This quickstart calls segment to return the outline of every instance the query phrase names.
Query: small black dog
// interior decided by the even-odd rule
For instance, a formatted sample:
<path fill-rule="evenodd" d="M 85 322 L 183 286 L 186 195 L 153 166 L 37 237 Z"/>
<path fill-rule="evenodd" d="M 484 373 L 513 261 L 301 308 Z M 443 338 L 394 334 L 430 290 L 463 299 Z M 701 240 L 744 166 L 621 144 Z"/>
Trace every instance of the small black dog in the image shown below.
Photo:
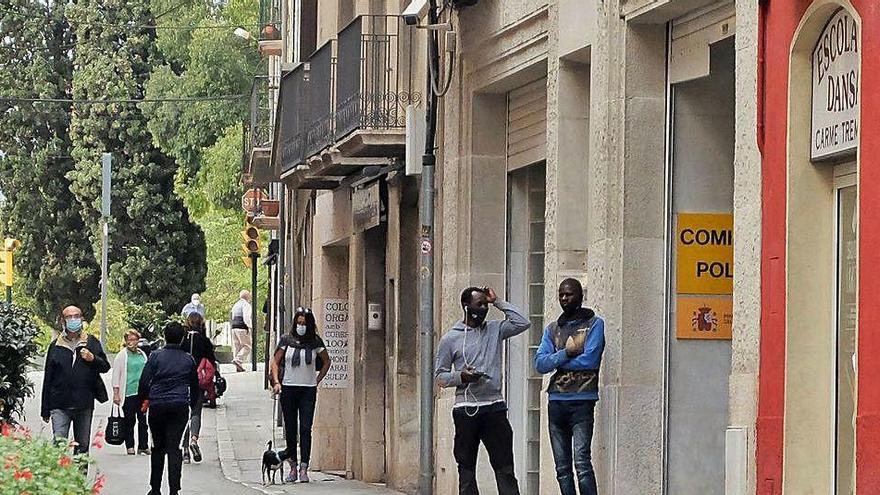
<path fill-rule="evenodd" d="M 277 451 L 273 450 L 273 442 L 269 441 L 267 444 L 267 449 L 262 456 L 262 481 L 265 486 L 269 480 L 274 486 L 276 472 L 280 472 L 282 485 L 284 482 L 284 462 L 287 458 L 286 451 Z"/>

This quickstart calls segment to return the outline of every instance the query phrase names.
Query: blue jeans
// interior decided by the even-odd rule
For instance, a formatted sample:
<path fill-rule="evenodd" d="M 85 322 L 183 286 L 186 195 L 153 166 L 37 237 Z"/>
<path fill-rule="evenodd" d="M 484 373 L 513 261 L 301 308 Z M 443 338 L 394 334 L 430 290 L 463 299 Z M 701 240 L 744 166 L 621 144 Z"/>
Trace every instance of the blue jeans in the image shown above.
<path fill-rule="evenodd" d="M 54 409 L 50 411 L 51 424 L 54 436 L 59 439 L 67 440 L 70 432 L 71 425 L 73 425 L 74 440 L 79 444 L 73 449 L 74 454 L 79 454 L 88 453 L 91 442 L 91 425 L 93 413 L 93 409 Z"/>
<path fill-rule="evenodd" d="M 549 401 L 548 409 L 550 438 L 561 495 L 577 495 L 572 468 L 573 463 L 576 471 L 580 495 L 597 495 L 597 484 L 591 460 L 591 446 L 594 423 L 595 400 L 583 400 L 579 401 Z"/>

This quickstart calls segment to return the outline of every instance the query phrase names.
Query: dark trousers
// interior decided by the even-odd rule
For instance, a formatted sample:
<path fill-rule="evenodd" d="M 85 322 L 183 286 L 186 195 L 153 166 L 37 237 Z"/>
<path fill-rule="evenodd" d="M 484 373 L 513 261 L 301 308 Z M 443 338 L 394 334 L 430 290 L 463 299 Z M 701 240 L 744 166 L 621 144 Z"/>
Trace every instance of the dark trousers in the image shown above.
<path fill-rule="evenodd" d="M 581 495 L 597 495 L 597 484 L 591 460 L 591 447 L 594 425 L 594 412 L 596 400 L 582 400 L 580 401 L 550 401 L 548 407 L 550 440 L 555 463 L 557 478 L 562 495 L 576 495 L 572 463 L 577 473 L 577 484 Z"/>
<path fill-rule="evenodd" d="M 143 450 L 148 449 L 148 429 L 146 415 L 141 412 L 141 402 L 137 396 L 130 396 L 125 398 L 122 408 L 124 416 L 124 436 L 126 449 L 131 449 L 135 447 L 134 431 L 136 422 L 138 427 L 138 449 Z"/>
<path fill-rule="evenodd" d="M 317 387 L 291 386 L 282 386 L 282 391 L 280 396 L 282 413 L 284 424 L 287 457 L 294 466 L 297 462 L 297 428 L 299 434 L 300 454 L 302 463 L 308 464 L 310 460 L 313 421 L 316 402 L 316 393 Z"/>
<path fill-rule="evenodd" d="M 513 432 L 507 417 L 507 410 L 479 412 L 471 418 L 463 408 L 455 408 L 452 413 L 455 427 L 454 448 L 454 456 L 458 465 L 460 495 L 479 495 L 476 477 L 476 468 L 479 445 L 481 441 L 488 452 L 490 463 L 495 473 L 498 494 L 519 495 L 519 490 L 514 471 L 513 448 Z"/>
<path fill-rule="evenodd" d="M 149 427 L 152 433 L 153 443 L 153 448 L 151 456 L 151 473 L 150 484 L 152 489 L 158 494 L 161 489 L 165 458 L 168 457 L 168 480 L 171 494 L 177 494 L 180 489 L 182 462 L 182 453 L 180 447 L 181 439 L 189 417 L 189 409 L 187 405 L 151 405 L 149 409 Z"/>

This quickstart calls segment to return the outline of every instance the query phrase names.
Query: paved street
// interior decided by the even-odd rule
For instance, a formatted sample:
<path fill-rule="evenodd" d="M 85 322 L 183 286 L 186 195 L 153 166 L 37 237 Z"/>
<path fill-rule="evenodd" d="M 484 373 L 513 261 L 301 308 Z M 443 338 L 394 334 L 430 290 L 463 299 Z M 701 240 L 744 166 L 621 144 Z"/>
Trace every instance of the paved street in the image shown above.
<path fill-rule="evenodd" d="M 272 409 L 273 402 L 268 392 L 263 389 L 263 372 L 234 373 L 233 368 L 224 366 L 220 369 L 227 378 L 229 388 L 217 413 L 217 433 L 220 445 L 220 454 L 224 472 L 227 477 L 270 494 L 292 493 L 318 495 L 343 494 L 360 495 L 392 495 L 400 493 L 384 488 L 317 472 L 309 472 L 312 482 L 308 484 L 295 484 L 261 486 L 261 456 L 266 447 L 266 443 L 273 438 L 272 427 L 273 422 Z M 283 448 L 284 444 L 282 428 L 275 430 L 275 444 Z"/>
<path fill-rule="evenodd" d="M 234 368 L 223 366 L 222 370 L 228 379 L 229 389 L 217 410 L 204 409 L 201 447 L 204 458 L 203 463 L 184 465 L 181 495 L 230 494 L 269 494 L 298 493 L 316 495 L 343 494 L 360 495 L 390 495 L 398 493 L 383 488 L 320 473 L 311 473 L 313 482 L 309 484 L 261 486 L 260 456 L 265 448 L 265 442 L 271 439 L 271 401 L 262 386 L 262 373 L 234 373 Z M 127 456 L 122 446 L 105 445 L 102 449 L 91 448 L 99 471 L 108 477 L 103 494 L 114 495 L 130 495 L 144 493 L 148 490 L 149 458 L 145 456 Z M 35 396 L 26 403 L 26 425 L 39 435 L 51 435 L 51 428 L 39 419 L 39 399 L 41 391 L 42 372 L 31 372 L 29 376 L 35 385 Z M 96 409 L 93 424 L 93 433 L 103 428 L 110 411 L 110 404 L 103 404 Z M 278 442 L 283 446 L 283 436 L 279 428 L 276 433 Z M 109 372 L 104 377 L 109 390 Z M 168 493 L 166 483 L 162 493 Z"/>

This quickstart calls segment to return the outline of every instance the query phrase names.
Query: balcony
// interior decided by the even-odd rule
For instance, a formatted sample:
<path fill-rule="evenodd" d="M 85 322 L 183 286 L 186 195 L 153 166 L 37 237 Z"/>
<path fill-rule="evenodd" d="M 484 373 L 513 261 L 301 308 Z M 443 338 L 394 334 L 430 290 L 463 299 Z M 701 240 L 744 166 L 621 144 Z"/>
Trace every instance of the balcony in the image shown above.
<path fill-rule="evenodd" d="M 413 90 L 414 82 L 424 79 L 413 74 L 410 65 L 414 30 L 405 30 L 397 16 L 359 16 L 340 32 L 337 39 L 328 41 L 312 54 L 307 61 L 284 75 L 280 84 L 278 142 L 272 159 L 282 171 L 282 177 L 301 177 L 310 188 L 331 188 L 343 177 L 357 173 L 365 166 L 387 164 L 405 154 L 405 136 L 406 106 L 421 104 L 421 94 Z"/>
<path fill-rule="evenodd" d="M 620 0 L 620 15 L 628 22 L 651 24 L 662 24 L 718 2 L 714 0 Z"/>
<path fill-rule="evenodd" d="M 336 146 L 343 155 L 358 156 L 377 156 L 402 155 L 405 150 L 405 125 L 407 104 L 420 104 L 421 94 L 413 90 L 413 74 L 409 67 L 401 67 L 401 30 L 406 29 L 408 39 L 406 45 L 411 50 L 413 29 L 402 28 L 399 16 L 359 16 L 339 33 L 336 80 L 336 119 L 335 134 Z"/>
<path fill-rule="evenodd" d="M 272 146 L 271 95 L 270 78 L 266 76 L 256 76 L 252 85 L 250 100 L 250 120 L 244 124 L 243 143 L 243 172 L 244 182 L 251 185 L 261 185 L 273 180 L 270 158 Z"/>
<path fill-rule="evenodd" d="M 281 24 L 281 9 L 280 0 L 260 0 L 259 21 L 260 32 L 259 41 L 259 48 L 261 53 L 265 56 L 273 55 L 278 56 L 282 55 Z"/>

